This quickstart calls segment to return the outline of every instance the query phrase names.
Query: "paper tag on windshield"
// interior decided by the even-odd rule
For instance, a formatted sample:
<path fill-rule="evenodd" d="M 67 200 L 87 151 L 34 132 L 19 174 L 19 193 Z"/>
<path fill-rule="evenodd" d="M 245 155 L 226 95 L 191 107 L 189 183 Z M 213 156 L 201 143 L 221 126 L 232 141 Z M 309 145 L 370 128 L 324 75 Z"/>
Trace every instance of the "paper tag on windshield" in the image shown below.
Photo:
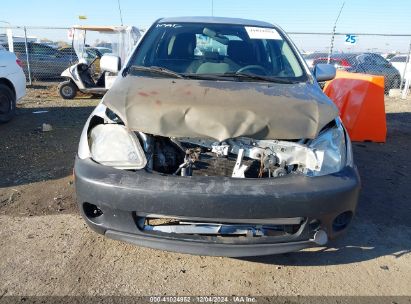
<path fill-rule="evenodd" d="M 265 39 L 278 40 L 282 40 L 282 38 L 278 32 L 275 29 L 271 28 L 251 27 L 245 27 L 245 28 L 250 39 Z"/>

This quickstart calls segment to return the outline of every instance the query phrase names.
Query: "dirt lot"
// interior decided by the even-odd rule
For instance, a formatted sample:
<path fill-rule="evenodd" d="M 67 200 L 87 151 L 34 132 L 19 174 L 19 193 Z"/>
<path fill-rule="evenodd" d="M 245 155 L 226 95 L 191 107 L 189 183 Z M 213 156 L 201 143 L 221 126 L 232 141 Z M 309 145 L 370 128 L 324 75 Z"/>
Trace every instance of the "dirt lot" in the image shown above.
<path fill-rule="evenodd" d="M 86 98 L 63 102 L 57 95 L 55 89 L 38 86 L 30 90 L 18 109 L 16 119 L 0 128 L 0 297 L 10 295 L 239 295 L 411 295 L 411 151 L 411 101 L 387 99 L 388 140 L 386 144 L 366 143 L 354 143 L 355 159 L 361 174 L 363 185 L 357 216 L 348 234 L 323 248 L 315 248 L 283 255 L 255 258 L 239 259 L 183 255 L 137 247 L 107 239 L 91 231 L 82 220 L 77 210 L 71 172 L 82 126 L 98 100 Z M 53 130 L 45 133 L 40 129 L 43 123 L 52 124 Z"/>

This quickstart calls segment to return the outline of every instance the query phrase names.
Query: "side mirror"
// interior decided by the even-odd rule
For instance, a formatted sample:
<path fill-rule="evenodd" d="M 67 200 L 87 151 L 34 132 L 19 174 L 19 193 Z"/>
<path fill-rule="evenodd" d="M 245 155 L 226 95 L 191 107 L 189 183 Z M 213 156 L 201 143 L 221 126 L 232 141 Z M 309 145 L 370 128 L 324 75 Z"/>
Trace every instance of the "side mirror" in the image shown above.
<path fill-rule="evenodd" d="M 115 73 L 118 73 L 121 69 L 121 60 L 119 57 L 112 55 L 106 54 L 108 55 L 103 55 L 100 60 L 100 68 L 103 72 L 104 71 Z"/>
<path fill-rule="evenodd" d="M 336 74 L 336 69 L 333 65 L 329 64 L 316 64 L 314 68 L 314 76 L 318 82 L 321 82 L 331 80 L 335 78 Z"/>

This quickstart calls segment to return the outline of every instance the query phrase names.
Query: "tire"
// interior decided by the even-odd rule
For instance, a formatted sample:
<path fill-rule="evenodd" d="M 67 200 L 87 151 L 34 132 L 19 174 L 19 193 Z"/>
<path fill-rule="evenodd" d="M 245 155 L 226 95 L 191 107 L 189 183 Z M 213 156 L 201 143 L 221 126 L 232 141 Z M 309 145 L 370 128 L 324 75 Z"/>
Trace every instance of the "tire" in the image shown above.
<path fill-rule="evenodd" d="M 60 96 L 64 99 L 71 99 L 75 98 L 76 95 L 78 90 L 77 86 L 71 81 L 69 81 L 71 80 L 60 83 L 58 88 Z"/>
<path fill-rule="evenodd" d="M 15 114 L 16 106 L 16 98 L 14 93 L 12 89 L 8 86 L 4 84 L 0 84 L 0 123 L 4 123 L 9 121 L 12 119 Z"/>

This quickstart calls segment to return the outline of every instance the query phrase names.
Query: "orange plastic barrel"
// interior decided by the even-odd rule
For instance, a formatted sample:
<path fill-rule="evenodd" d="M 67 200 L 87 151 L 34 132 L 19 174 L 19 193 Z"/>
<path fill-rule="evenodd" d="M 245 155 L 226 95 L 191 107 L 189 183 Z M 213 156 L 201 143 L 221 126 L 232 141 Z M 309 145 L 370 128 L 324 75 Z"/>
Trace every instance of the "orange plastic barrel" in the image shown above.
<path fill-rule="evenodd" d="M 384 99 L 384 77 L 380 76 L 356 73 L 352 73 L 341 71 L 337 71 L 336 78 L 326 83 L 324 90 L 325 94 L 336 104 L 339 109 L 341 118 L 349 134 L 352 141 L 361 141 L 386 142 L 386 119 Z"/>

